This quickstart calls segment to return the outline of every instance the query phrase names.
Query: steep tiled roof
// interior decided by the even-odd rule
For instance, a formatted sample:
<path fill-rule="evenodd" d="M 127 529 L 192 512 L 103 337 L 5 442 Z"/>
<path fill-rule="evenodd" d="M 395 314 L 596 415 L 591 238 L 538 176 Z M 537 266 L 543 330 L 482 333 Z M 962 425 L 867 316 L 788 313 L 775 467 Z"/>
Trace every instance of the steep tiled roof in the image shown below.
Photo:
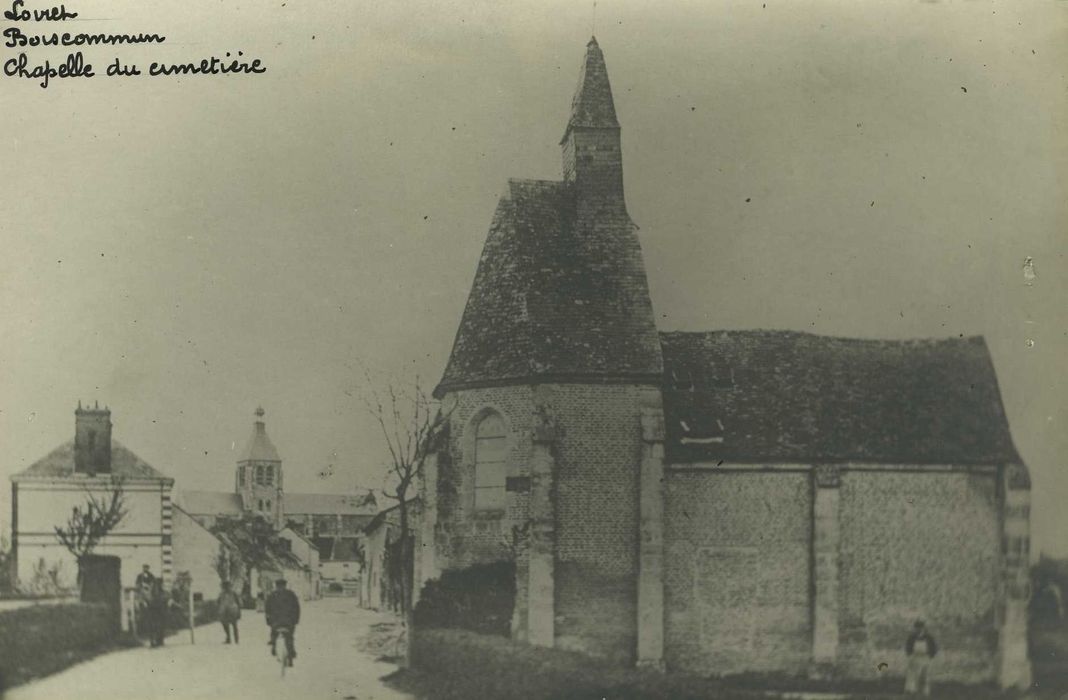
<path fill-rule="evenodd" d="M 578 84 L 572 101 L 571 112 L 564 138 L 571 129 L 577 127 L 608 128 L 618 128 L 619 124 L 616 115 L 613 98 L 603 54 L 595 38 L 591 38 L 587 46 L 586 56 L 581 68 Z"/>
<path fill-rule="evenodd" d="M 75 473 L 74 453 L 74 440 L 72 439 L 58 447 L 50 453 L 13 477 L 16 481 L 22 477 L 70 477 Z M 111 440 L 111 475 L 128 479 L 153 479 L 170 480 L 170 478 L 155 469 L 115 439 Z"/>
<path fill-rule="evenodd" d="M 180 502 L 183 508 L 189 513 L 199 515 L 238 515 L 242 513 L 243 509 L 241 498 L 238 494 L 234 493 L 203 491 L 183 491 L 180 495 Z"/>
<path fill-rule="evenodd" d="M 508 192 L 498 204 L 444 376 L 435 393 L 439 396 L 447 389 L 517 379 L 556 378 L 612 379 L 625 377 L 658 380 L 663 366 L 637 233 L 625 212 L 605 214 L 587 222 L 577 218 L 573 186 L 557 181 L 510 180 Z"/>
<path fill-rule="evenodd" d="M 908 464 L 964 464 L 1018 462 L 988 349 L 982 338 L 899 341 L 846 339 L 782 331 L 728 331 L 722 332 L 661 334 L 665 369 L 664 392 L 668 460 L 672 462 L 719 460 L 752 461 L 866 461 Z"/>

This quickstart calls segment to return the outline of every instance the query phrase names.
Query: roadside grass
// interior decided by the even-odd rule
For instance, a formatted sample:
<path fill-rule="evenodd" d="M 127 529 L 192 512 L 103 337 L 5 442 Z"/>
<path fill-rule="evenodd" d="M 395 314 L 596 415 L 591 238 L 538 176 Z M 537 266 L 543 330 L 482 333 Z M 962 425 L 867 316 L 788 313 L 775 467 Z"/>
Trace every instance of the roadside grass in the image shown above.
<path fill-rule="evenodd" d="M 120 648 L 125 643 L 112 619 L 112 613 L 106 606 L 76 603 L 27 606 L 3 612 L 0 616 L 0 688 L 6 689 L 55 672 L 113 649 Z"/>
<path fill-rule="evenodd" d="M 400 670 L 383 679 L 392 687 L 417 697 L 436 700 L 501 699 L 521 698 L 533 700 L 751 700 L 767 698 L 789 698 L 857 700 L 886 700 L 903 697 L 902 678 L 867 681 L 818 681 L 773 674 L 750 674 L 721 678 L 709 678 L 681 673 L 667 673 L 614 666 L 573 652 L 532 647 L 503 638 L 454 629 L 420 629 L 414 638 L 413 669 Z M 935 682 L 932 697 L 944 700 L 1000 700 L 1025 697 L 1029 700 L 1062 700 L 1068 688 L 1068 669 L 1061 670 L 1059 659 L 1056 664 L 1036 664 L 1036 683 L 1029 692 L 1001 691 L 991 685 L 982 686 Z M 1062 639 L 1068 652 L 1068 635 Z"/>
<path fill-rule="evenodd" d="M 137 637 L 127 632 L 120 632 L 113 618 L 114 612 L 105 606 L 94 604 L 63 603 L 26 606 L 0 612 L 0 697 L 5 690 L 57 673 L 103 654 L 144 646 Z M 188 628 L 188 616 L 170 613 L 166 634 L 179 633 Z M 213 624 L 213 606 L 204 606 L 196 610 L 196 627 Z"/>

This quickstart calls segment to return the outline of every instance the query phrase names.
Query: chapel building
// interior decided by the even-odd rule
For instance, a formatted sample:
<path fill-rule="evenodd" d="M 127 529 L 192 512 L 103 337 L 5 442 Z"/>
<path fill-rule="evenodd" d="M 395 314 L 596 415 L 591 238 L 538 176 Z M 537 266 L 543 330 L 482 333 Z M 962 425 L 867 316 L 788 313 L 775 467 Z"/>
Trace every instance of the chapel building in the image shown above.
<path fill-rule="evenodd" d="M 590 39 L 562 140 L 562 180 L 511 180 L 497 205 L 448 363 L 436 393 L 449 417 L 448 438 L 428 470 L 424 493 L 424 572 L 515 558 L 518 578 L 513 637 L 533 644 L 577 650 L 625 662 L 715 675 L 764 672 L 864 678 L 904 674 L 904 640 L 920 616 L 941 643 L 939 678 L 1025 687 L 1030 681 L 1026 634 L 1030 480 L 1012 441 L 989 351 L 982 337 L 899 341 L 826 337 L 789 331 L 658 332 L 636 228 L 626 208 L 620 131 L 602 50 Z"/>

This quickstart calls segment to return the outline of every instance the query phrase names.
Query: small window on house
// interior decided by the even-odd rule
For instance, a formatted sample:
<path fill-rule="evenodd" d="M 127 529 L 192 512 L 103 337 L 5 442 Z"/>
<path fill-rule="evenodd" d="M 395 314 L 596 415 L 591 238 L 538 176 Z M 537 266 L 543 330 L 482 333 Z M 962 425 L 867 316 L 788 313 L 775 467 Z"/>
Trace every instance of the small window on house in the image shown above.
<path fill-rule="evenodd" d="M 261 498 L 258 501 L 258 510 L 263 511 L 264 509 L 264 502 Z"/>
<path fill-rule="evenodd" d="M 271 501 L 268 499 L 266 502 L 266 509 L 264 510 L 270 510 L 271 508 Z"/>
<path fill-rule="evenodd" d="M 482 419 L 476 427 L 475 444 L 475 467 L 474 484 L 476 509 L 499 509 L 505 506 L 505 488 L 507 445 L 507 436 L 504 422 L 500 415 L 492 412 Z"/>

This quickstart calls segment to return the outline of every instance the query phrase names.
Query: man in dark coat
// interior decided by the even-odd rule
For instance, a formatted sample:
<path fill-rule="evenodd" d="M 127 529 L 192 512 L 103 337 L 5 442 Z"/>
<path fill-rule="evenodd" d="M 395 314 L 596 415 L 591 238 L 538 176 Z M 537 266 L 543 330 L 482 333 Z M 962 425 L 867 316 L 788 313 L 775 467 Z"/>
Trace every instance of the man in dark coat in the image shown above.
<path fill-rule="evenodd" d="M 144 618 L 150 640 L 150 647 L 156 647 L 163 646 L 166 627 L 166 618 L 168 607 L 168 600 L 160 579 L 154 579 L 149 599 L 145 608 Z"/>
<path fill-rule="evenodd" d="M 137 612 L 137 624 L 138 632 L 141 636 L 150 635 L 148 616 L 148 605 L 152 598 L 154 585 L 158 579 L 151 573 L 149 564 L 145 563 L 141 572 L 135 579 L 135 589 Z"/>
<path fill-rule="evenodd" d="M 276 588 L 267 598 L 265 602 L 265 620 L 271 630 L 270 643 L 272 656 L 276 653 L 276 641 L 280 632 L 283 636 L 288 654 L 288 663 L 291 667 L 296 656 L 294 641 L 295 628 L 300 618 L 300 604 L 296 595 L 286 587 L 286 579 L 277 579 Z"/>

